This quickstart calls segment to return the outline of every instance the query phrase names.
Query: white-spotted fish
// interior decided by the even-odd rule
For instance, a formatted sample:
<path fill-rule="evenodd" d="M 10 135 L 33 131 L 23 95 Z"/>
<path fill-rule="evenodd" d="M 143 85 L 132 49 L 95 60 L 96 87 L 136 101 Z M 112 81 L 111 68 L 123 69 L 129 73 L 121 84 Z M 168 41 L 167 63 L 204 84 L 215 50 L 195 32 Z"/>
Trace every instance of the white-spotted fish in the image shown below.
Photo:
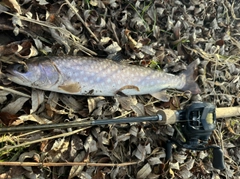
<path fill-rule="evenodd" d="M 26 60 L 27 68 L 25 71 L 23 64 L 18 64 L 10 65 L 7 71 L 7 76 L 12 81 L 18 84 L 34 88 L 62 93 L 78 95 L 89 95 L 96 96 L 100 95 L 105 96 L 114 96 L 120 92 L 121 93 L 127 95 L 155 94 L 164 89 L 170 89 L 188 90 L 195 94 L 201 92 L 196 82 L 194 81 L 193 76 L 194 71 L 199 63 L 199 59 L 194 61 L 187 67 L 187 69 L 177 76 L 172 74 L 162 72 L 148 68 L 139 66 L 120 63 L 115 62 L 110 60 L 91 57 L 64 56 L 62 57 L 42 57 Z"/>

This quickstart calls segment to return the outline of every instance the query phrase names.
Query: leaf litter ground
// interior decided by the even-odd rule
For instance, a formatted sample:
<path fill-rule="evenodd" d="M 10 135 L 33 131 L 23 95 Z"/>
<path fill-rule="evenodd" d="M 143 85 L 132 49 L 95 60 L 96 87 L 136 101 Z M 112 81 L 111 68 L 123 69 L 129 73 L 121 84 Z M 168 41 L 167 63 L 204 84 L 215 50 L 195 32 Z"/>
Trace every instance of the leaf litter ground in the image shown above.
<path fill-rule="evenodd" d="M 186 68 L 186 64 L 196 59 L 200 59 L 201 63 L 198 68 L 197 81 L 202 91 L 201 95 L 193 96 L 194 99 L 212 103 L 219 107 L 239 106 L 240 100 L 240 82 L 239 78 L 240 68 L 239 58 L 240 50 L 239 36 L 240 32 L 240 9 L 238 1 L 219 0 L 211 1 L 176 1 L 172 0 L 146 1 L 98 1 L 94 0 L 86 1 L 50 1 L 4 0 L 0 6 L 1 67 L 0 118 L 3 126 L 12 126 L 55 123 L 74 121 L 82 122 L 88 120 L 100 120 L 104 118 L 115 118 L 154 115 L 158 109 L 167 108 L 175 110 L 181 109 L 190 103 L 191 93 L 172 90 L 167 91 L 168 102 L 162 102 L 148 95 L 127 97 L 94 97 L 72 96 L 26 88 L 12 83 L 5 78 L 5 69 L 9 64 L 18 63 L 24 64 L 24 60 L 35 56 L 68 54 L 81 56 L 94 55 L 104 58 L 110 57 L 116 60 L 125 59 L 126 63 L 140 65 L 175 74 Z M 213 168 L 211 163 L 212 155 L 209 151 L 198 152 L 186 150 L 174 152 L 171 160 L 167 164 L 165 160 L 166 155 L 164 146 L 167 136 L 171 136 L 174 130 L 173 126 L 162 126 L 150 123 L 137 123 L 79 128 L 57 129 L 46 131 L 35 131 L 10 134 L 2 134 L 1 139 L 1 156 L 0 178 L 52 178 L 80 178 L 84 179 L 119 178 L 230 178 L 239 179 L 239 164 L 240 159 L 239 140 L 240 126 L 238 117 L 219 120 L 216 129 L 208 142 L 223 147 L 226 168 L 223 172 Z"/>

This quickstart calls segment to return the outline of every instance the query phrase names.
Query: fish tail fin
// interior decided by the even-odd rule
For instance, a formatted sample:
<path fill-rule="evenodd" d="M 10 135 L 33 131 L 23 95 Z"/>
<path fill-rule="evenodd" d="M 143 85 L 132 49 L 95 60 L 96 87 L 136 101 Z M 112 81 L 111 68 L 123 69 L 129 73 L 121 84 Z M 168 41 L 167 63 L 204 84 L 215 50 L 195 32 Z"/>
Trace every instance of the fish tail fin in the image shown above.
<path fill-rule="evenodd" d="M 185 80 L 185 84 L 182 89 L 183 91 L 188 90 L 192 92 L 192 94 L 197 94 L 201 93 L 201 91 L 198 85 L 195 80 L 195 77 L 197 76 L 194 75 L 198 65 L 200 64 L 200 60 L 198 59 L 189 64 L 186 70 L 181 73 L 181 74 Z"/>

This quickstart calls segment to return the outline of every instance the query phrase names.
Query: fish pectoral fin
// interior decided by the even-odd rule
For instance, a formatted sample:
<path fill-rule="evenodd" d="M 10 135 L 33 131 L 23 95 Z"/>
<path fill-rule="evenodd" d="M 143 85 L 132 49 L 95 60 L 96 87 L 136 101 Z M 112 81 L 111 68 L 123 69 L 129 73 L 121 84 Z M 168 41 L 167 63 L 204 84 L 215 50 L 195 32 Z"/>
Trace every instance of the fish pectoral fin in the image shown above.
<path fill-rule="evenodd" d="M 166 102 L 168 102 L 170 100 L 170 96 L 166 93 L 166 90 L 163 90 L 163 91 L 152 93 L 150 95 L 161 101 Z"/>
<path fill-rule="evenodd" d="M 140 91 L 138 87 L 133 85 L 127 85 L 120 88 L 120 89 L 116 91 L 116 95 L 117 94 L 121 96 L 126 96 L 124 97 L 128 96 L 123 92 L 123 90 L 128 89 L 133 89 L 137 91 Z"/>
<path fill-rule="evenodd" d="M 68 84 L 63 84 L 57 87 L 60 89 L 66 92 L 71 93 L 76 93 L 81 91 L 81 87 L 79 83 L 66 83 Z"/>

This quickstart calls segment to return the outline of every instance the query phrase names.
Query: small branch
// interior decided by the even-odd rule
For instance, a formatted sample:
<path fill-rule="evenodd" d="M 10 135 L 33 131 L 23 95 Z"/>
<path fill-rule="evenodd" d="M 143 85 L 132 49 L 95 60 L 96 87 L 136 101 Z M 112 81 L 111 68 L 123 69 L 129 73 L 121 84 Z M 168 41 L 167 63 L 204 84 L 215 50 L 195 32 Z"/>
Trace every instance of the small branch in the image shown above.
<path fill-rule="evenodd" d="M 129 162 L 117 164 L 111 163 L 94 163 L 80 162 L 76 162 L 58 163 L 44 163 L 38 162 L 40 163 L 34 162 L 0 162 L 0 166 L 18 166 L 27 167 L 25 166 L 31 167 L 35 166 L 40 167 L 48 167 L 52 166 L 56 167 L 63 166 L 91 166 L 96 167 L 101 166 L 118 167 L 133 165 L 135 165 L 139 163 L 140 162 Z"/>

